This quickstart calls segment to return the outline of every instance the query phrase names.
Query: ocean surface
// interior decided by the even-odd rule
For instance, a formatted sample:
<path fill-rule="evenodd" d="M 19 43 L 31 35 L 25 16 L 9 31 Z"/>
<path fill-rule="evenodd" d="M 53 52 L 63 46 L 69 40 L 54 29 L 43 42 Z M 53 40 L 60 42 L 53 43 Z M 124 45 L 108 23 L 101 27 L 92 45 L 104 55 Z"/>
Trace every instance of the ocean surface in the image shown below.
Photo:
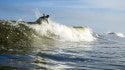
<path fill-rule="evenodd" d="M 0 70 L 125 70 L 125 36 L 121 33 L 114 32 L 100 33 L 95 33 L 95 31 L 92 31 L 92 29 L 88 27 L 70 27 L 63 25 L 50 21 L 50 23 L 36 24 L 30 24 L 25 22 L 7 21 L 1 20 L 0 23 Z"/>

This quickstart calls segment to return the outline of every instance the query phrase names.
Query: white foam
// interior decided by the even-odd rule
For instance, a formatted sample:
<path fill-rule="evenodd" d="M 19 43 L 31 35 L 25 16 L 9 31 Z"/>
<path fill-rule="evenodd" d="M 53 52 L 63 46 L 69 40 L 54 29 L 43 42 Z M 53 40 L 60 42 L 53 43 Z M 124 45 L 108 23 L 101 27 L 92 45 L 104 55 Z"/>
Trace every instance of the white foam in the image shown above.
<path fill-rule="evenodd" d="M 48 37 L 54 39 L 64 41 L 94 41 L 95 40 L 95 36 L 94 38 L 92 34 L 93 33 L 90 28 L 86 27 L 80 28 L 76 28 L 70 27 L 60 24 L 54 22 L 49 20 L 49 24 L 45 22 L 43 22 L 43 23 L 39 25 L 39 24 L 30 25 L 30 27 L 31 27 L 36 30 L 36 31 L 39 35 Z"/>
<path fill-rule="evenodd" d="M 116 32 L 117 36 L 121 37 L 125 37 L 125 35 L 121 33 L 117 33 Z"/>

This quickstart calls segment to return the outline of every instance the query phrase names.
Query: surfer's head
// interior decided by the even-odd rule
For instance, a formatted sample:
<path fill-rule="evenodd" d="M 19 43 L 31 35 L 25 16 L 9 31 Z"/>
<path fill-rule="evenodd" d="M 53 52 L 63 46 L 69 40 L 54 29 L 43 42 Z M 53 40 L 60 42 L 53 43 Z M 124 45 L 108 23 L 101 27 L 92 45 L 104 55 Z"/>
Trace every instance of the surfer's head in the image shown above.
<path fill-rule="evenodd" d="M 46 18 L 49 18 L 49 15 L 46 15 Z"/>

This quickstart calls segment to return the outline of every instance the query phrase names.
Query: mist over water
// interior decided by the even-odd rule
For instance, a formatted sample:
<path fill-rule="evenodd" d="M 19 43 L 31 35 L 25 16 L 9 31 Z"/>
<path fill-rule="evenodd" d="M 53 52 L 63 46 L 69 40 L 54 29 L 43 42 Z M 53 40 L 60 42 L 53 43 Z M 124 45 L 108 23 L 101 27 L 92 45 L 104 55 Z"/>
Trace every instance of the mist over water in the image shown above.
<path fill-rule="evenodd" d="M 30 24 L 26 22 L 6 21 L 0 21 L 0 69 L 4 69 L 11 70 L 15 69 L 20 70 L 85 70 L 109 70 L 107 69 L 114 70 L 119 70 L 117 69 L 124 70 L 125 68 L 125 58 L 124 54 L 125 52 L 125 39 L 123 34 L 115 32 L 103 33 L 98 34 L 93 32 L 90 28 L 81 26 L 79 27 L 70 27 L 56 23 L 50 20 L 49 19 L 49 24 L 45 22 L 39 25 L 40 24 Z"/>

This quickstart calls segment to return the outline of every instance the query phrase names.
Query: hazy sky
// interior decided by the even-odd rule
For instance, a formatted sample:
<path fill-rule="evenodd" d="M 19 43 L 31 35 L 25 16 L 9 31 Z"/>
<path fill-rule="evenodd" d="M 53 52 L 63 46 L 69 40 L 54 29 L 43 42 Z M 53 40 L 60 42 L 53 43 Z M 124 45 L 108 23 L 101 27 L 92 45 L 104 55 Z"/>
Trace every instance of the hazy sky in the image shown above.
<path fill-rule="evenodd" d="M 110 31 L 117 32 L 121 32 L 125 34 L 125 0 L 0 0 L 0 19 L 12 19 L 16 20 L 21 18 L 26 21 L 35 21 L 36 17 L 34 12 L 39 10 L 40 12 L 45 13 L 50 15 L 51 19 L 61 24 L 67 25 L 70 26 L 87 26 L 91 28 L 96 32 L 105 32 Z"/>

